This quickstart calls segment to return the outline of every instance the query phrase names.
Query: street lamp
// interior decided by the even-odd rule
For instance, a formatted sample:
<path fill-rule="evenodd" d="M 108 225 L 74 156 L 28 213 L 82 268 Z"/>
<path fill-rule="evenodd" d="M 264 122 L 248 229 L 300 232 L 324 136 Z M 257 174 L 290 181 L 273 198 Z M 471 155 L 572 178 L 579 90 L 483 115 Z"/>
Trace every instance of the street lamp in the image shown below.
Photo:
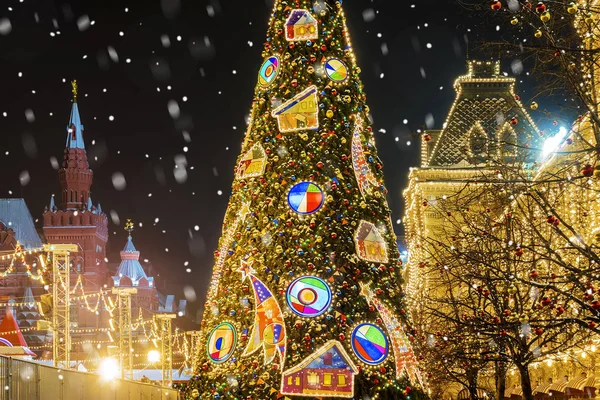
<path fill-rule="evenodd" d="M 97 373 L 102 376 L 104 380 L 112 380 L 116 378 L 120 375 L 120 371 L 119 364 L 115 359 L 111 358 L 106 358 L 100 363 Z"/>
<path fill-rule="evenodd" d="M 150 350 L 147 355 L 148 361 L 150 363 L 155 363 L 160 361 L 160 352 L 157 350 Z"/>

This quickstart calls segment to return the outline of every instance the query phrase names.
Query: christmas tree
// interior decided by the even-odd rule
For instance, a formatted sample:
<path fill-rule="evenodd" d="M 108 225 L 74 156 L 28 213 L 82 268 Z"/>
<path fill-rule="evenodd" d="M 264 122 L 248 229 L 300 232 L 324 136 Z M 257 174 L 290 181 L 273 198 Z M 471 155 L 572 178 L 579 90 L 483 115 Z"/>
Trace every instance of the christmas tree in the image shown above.
<path fill-rule="evenodd" d="M 196 376 L 188 385 L 187 398 L 233 399 L 326 398 L 384 399 L 421 398 L 423 383 L 412 348 L 403 306 L 399 256 L 383 183 L 382 162 L 378 159 L 366 99 L 340 1 L 277 0 L 270 20 L 248 128 L 237 164 L 230 202 L 225 217 L 202 322 Z"/>

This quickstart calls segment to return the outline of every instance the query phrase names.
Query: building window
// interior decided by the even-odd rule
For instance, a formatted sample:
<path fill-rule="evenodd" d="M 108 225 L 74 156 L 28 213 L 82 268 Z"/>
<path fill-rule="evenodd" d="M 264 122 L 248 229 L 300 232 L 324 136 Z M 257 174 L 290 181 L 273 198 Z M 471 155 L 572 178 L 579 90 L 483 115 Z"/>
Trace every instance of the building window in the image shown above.
<path fill-rule="evenodd" d="M 296 386 L 300 386 L 300 378 L 298 375 L 295 379 L 295 384 Z"/>
<path fill-rule="evenodd" d="M 311 386 L 315 386 L 319 385 L 319 377 L 317 374 L 313 373 L 312 373 L 308 375 L 308 384 Z"/>
<path fill-rule="evenodd" d="M 338 386 L 345 386 L 346 384 L 346 376 L 343 374 L 339 374 L 337 378 L 338 378 Z"/>
<path fill-rule="evenodd" d="M 290 385 L 292 385 L 292 378 L 293 380 L 292 376 L 289 376 L 287 380 L 287 384 Z"/>
<path fill-rule="evenodd" d="M 332 374 L 328 373 L 326 373 L 324 374 L 324 378 L 323 385 L 326 386 L 331 386 L 332 382 Z"/>

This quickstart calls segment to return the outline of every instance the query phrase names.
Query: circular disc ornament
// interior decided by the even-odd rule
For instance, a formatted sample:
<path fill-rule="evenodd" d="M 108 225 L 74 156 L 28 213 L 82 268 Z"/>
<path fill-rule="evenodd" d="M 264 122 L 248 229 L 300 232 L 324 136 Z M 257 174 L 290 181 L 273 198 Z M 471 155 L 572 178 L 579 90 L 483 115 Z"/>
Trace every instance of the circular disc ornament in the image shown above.
<path fill-rule="evenodd" d="M 332 58 L 327 60 L 325 64 L 325 71 L 327 75 L 332 81 L 340 83 L 345 81 L 348 76 L 348 69 L 346 65 L 340 60 L 336 58 Z"/>
<path fill-rule="evenodd" d="M 329 286 L 320 278 L 309 276 L 305 276 L 297 279 L 292 282 L 288 288 L 286 294 L 287 303 L 294 313 L 304 317 L 315 317 L 324 313 L 330 305 L 332 300 L 332 295 Z"/>
<path fill-rule="evenodd" d="M 284 338 L 283 333 L 285 328 L 279 323 L 271 323 L 264 328 L 263 333 L 263 337 L 266 344 L 272 345 L 276 345 L 280 343 Z"/>
<path fill-rule="evenodd" d="M 277 77 L 279 70 L 279 64 L 280 62 L 278 56 L 272 56 L 265 61 L 261 67 L 259 73 L 259 81 L 260 85 L 265 87 L 272 83 L 273 80 Z"/>
<path fill-rule="evenodd" d="M 235 348 L 237 341 L 237 336 L 236 331 L 233 325 L 225 322 L 218 325 L 209 335 L 207 345 L 207 352 L 209 357 L 213 363 L 218 364 L 225 362 L 232 354 Z"/>
<path fill-rule="evenodd" d="M 352 346 L 353 350 L 359 359 L 369 365 L 376 365 L 381 363 L 387 358 L 389 351 L 389 346 L 387 338 L 382 330 L 378 326 L 367 323 L 357 325 L 352 334 Z"/>
<path fill-rule="evenodd" d="M 301 182 L 292 187 L 288 195 L 288 204 L 296 213 L 303 214 L 311 214 L 317 212 L 323 205 L 325 198 L 324 193 L 320 187 L 311 182 Z"/>

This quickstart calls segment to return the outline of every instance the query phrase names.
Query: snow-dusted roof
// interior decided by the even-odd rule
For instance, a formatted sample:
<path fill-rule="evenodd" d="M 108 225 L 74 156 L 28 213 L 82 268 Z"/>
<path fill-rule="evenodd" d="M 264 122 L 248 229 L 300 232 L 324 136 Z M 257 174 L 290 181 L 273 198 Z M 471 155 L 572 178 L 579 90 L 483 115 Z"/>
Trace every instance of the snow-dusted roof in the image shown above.
<path fill-rule="evenodd" d="M 130 279 L 134 287 L 139 286 L 141 280 L 145 278 L 148 282 L 148 286 L 152 287 L 154 278 L 152 277 L 148 277 L 139 261 L 140 253 L 134 246 L 131 235 L 130 235 L 124 248 L 120 253 L 122 260 L 117 271 L 117 275 L 112 277 L 115 287 L 121 286 L 121 279 L 125 277 Z"/>
<path fill-rule="evenodd" d="M 4 199 L 0 199 L 0 220 L 6 227 L 14 230 L 17 241 L 26 249 L 41 248 L 42 244 L 41 240 L 36 230 L 33 219 L 24 199 L 18 198 L 8 198 Z"/>

